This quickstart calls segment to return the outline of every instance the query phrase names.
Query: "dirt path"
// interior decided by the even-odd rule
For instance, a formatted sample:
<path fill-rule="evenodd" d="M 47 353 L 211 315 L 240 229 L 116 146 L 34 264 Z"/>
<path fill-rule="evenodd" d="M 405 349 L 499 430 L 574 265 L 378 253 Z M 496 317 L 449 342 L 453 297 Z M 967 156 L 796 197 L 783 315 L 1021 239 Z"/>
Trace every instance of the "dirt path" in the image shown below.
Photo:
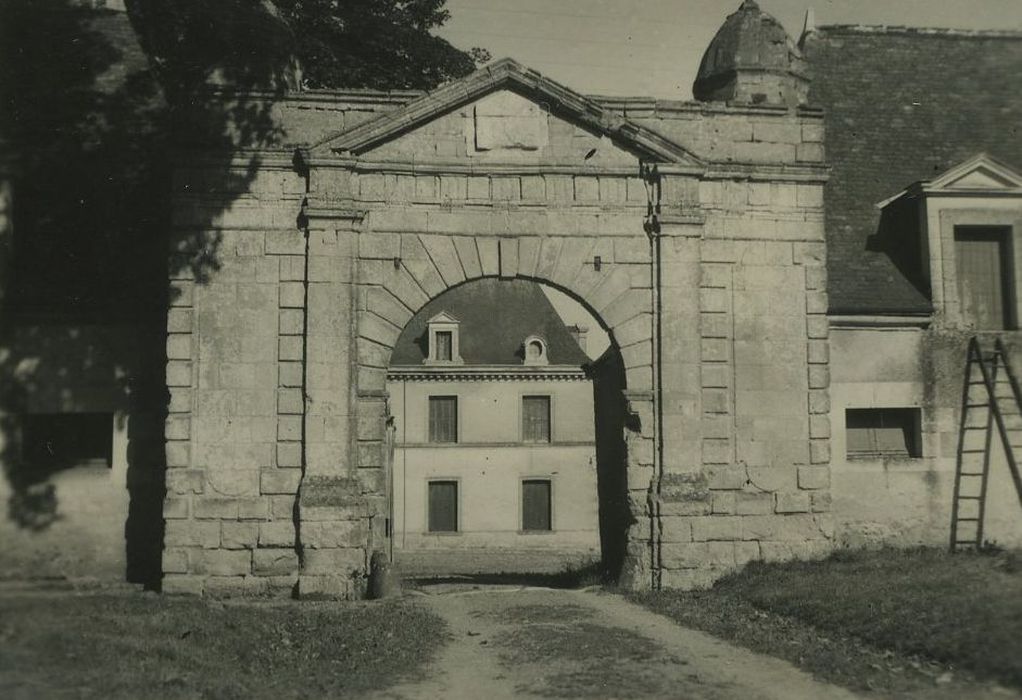
<path fill-rule="evenodd" d="M 514 587 L 436 586 L 420 598 L 447 621 L 452 638 L 423 680 L 399 685 L 374 697 L 382 699 L 470 698 L 488 700 L 529 697 L 610 698 L 683 698 L 687 700 L 839 700 L 859 697 L 847 690 L 816 681 L 786 662 L 740 649 L 700 632 L 687 629 L 612 594 Z"/>

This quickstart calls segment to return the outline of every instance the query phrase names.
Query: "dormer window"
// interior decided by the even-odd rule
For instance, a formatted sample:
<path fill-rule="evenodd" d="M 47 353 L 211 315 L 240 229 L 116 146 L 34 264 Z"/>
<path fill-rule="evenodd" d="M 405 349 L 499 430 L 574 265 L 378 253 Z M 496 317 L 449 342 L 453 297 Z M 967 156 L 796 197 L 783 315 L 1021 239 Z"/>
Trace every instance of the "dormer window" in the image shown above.
<path fill-rule="evenodd" d="M 531 336 L 525 339 L 523 346 L 524 352 L 524 365 L 547 365 L 548 363 L 546 342 L 538 336 Z"/>
<path fill-rule="evenodd" d="M 441 312 L 427 322 L 428 329 L 429 353 L 424 363 L 433 365 L 444 364 L 463 364 L 459 350 L 459 329 L 460 321 L 446 312 Z"/>

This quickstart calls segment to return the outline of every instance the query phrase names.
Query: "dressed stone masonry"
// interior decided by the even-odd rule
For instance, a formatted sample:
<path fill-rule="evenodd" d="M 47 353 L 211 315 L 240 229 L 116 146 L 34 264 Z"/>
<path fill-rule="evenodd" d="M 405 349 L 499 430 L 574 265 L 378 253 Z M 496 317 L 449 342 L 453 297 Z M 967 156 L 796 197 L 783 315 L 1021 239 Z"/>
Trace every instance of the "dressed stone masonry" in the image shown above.
<path fill-rule="evenodd" d="M 426 95 L 343 92 L 287 97 L 275 106 L 285 132 L 307 134 L 299 148 L 262 152 L 254 182 L 242 193 L 217 188 L 196 160 L 180 168 L 175 225 L 184 231 L 207 218 L 202 202 L 219 199 L 215 223 L 200 233 L 217 243 L 219 267 L 204 280 L 175 279 L 168 340 L 171 411 L 167 424 L 168 482 L 164 591 L 199 593 L 295 591 L 302 596 L 360 597 L 372 552 L 387 549 L 388 398 L 385 386 L 391 351 L 404 325 L 428 300 L 465 281 L 486 277 L 536 280 L 563 289 L 584 304 L 608 331 L 625 367 L 627 480 L 631 517 L 622 582 L 631 588 L 702 586 L 753 559 L 774 560 L 821 554 L 829 548 L 829 365 L 823 205 L 822 113 L 791 99 L 801 88 L 739 104 L 586 98 L 506 58 Z M 753 2 L 739 12 L 760 13 Z"/>

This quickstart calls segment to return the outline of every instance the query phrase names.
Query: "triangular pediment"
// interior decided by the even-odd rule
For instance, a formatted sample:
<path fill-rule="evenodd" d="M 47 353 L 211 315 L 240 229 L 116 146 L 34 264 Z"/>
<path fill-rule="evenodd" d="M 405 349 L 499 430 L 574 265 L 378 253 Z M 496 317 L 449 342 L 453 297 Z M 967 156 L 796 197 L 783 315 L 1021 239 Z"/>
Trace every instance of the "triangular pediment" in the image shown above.
<path fill-rule="evenodd" d="M 456 317 L 445 311 L 443 311 L 430 318 L 427 322 L 428 325 L 437 324 L 460 324 L 460 321 Z"/>
<path fill-rule="evenodd" d="M 946 171 L 929 183 L 927 189 L 931 191 L 942 190 L 1005 190 L 1022 189 L 1022 175 L 1009 167 L 985 154 L 980 154 Z"/>
<path fill-rule="evenodd" d="M 1022 195 L 1022 174 L 983 152 L 945 171 L 930 181 L 918 182 L 904 190 L 878 203 L 875 207 L 882 209 L 906 195 L 938 196 L 942 194 L 953 195 Z"/>
<path fill-rule="evenodd" d="M 497 144 L 528 150 L 542 139 L 542 126 L 535 126 L 528 120 L 531 113 L 549 114 L 589 132 L 644 161 L 702 166 L 700 161 L 682 146 L 654 131 L 630 120 L 506 57 L 463 78 L 453 81 L 394 110 L 325 139 L 311 148 L 312 152 L 362 156 L 469 105 L 473 106 L 476 119 L 491 119 L 494 126 L 485 133 Z M 513 124 L 518 121 L 514 129 L 502 128 L 502 124 Z"/>

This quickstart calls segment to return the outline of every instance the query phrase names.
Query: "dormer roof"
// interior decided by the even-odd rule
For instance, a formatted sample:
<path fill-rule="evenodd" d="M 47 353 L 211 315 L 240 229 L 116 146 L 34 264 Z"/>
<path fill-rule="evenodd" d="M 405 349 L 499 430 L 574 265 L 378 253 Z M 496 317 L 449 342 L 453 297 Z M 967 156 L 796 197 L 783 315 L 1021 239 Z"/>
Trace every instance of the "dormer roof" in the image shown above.
<path fill-rule="evenodd" d="M 916 182 L 900 192 L 878 203 L 876 208 L 883 209 L 904 196 L 941 194 L 948 195 L 987 196 L 1022 195 L 1022 174 L 985 153 L 980 153 L 944 171 L 931 180 Z"/>
<path fill-rule="evenodd" d="M 484 278 L 455 287 L 434 298 L 415 314 L 402 331 L 392 353 L 391 367 L 422 366 L 428 355 L 428 328 L 435 318 L 443 317 L 460 319 L 458 329 L 460 356 L 465 366 L 523 366 L 524 341 L 531 336 L 545 340 L 548 365 L 581 367 L 589 362 L 588 356 L 582 351 L 538 283 L 522 279 L 504 280 L 493 278 Z"/>

